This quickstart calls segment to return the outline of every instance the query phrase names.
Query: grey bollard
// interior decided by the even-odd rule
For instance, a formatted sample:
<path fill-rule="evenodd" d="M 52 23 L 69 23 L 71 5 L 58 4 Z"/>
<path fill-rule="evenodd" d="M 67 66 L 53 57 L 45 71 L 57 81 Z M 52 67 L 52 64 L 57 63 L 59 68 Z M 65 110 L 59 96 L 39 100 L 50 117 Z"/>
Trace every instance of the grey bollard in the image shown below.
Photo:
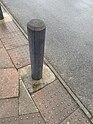
<path fill-rule="evenodd" d="M 31 62 L 32 78 L 32 79 L 36 80 L 40 80 L 42 77 L 43 64 L 44 52 L 45 36 L 46 27 L 43 21 L 38 19 L 32 19 L 29 23 L 28 21 L 27 28 L 28 34 L 29 46 L 30 54 Z"/>
<path fill-rule="evenodd" d="M 1 3 L 0 5 L 0 20 L 4 19 L 3 12 L 2 13 Z"/>

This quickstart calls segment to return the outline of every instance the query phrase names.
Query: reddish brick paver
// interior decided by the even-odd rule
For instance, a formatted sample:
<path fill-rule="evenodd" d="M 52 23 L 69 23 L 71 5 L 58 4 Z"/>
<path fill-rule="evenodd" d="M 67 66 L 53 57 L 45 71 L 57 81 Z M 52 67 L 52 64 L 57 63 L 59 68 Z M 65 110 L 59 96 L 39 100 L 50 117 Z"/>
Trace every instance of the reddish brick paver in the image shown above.
<path fill-rule="evenodd" d="M 18 32 L 19 33 L 13 32 L 15 33 L 7 34 L 6 37 L 2 38 L 1 40 L 3 43 L 6 49 L 10 49 L 18 47 L 24 45 L 28 44 L 28 40 L 24 37 L 23 37 L 22 33 Z"/>
<path fill-rule="evenodd" d="M 15 25 L 13 21 L 11 21 L 1 24 L 0 25 L 0 38 L 8 37 L 7 36 L 7 34 L 11 34 L 13 32 L 18 32 L 19 30 L 16 25 Z"/>
<path fill-rule="evenodd" d="M 18 117 L 10 117 L 8 118 L 4 118 L 0 119 L 0 124 L 19 124 L 18 121 Z"/>
<path fill-rule="evenodd" d="M 88 119 L 80 109 L 78 109 L 73 113 L 60 124 L 91 124 L 91 121 L 90 123 Z"/>
<path fill-rule="evenodd" d="M 13 63 L 12 62 L 5 49 L 4 48 L 0 48 L 0 68 L 5 68 L 14 67 Z"/>
<path fill-rule="evenodd" d="M 18 116 L 18 99 L 16 98 L 12 98 L 14 99 L 6 99 L 0 100 L 0 118 L 2 118 L 14 116 Z M 1 123 L 0 122 L 0 124 L 1 124 Z"/>
<path fill-rule="evenodd" d="M 17 73 L 16 69 L 12 68 L 10 69 L 0 69 L 0 99 L 4 98 L 17 97 L 19 92 L 19 89 L 18 91 L 19 87 L 19 80 L 18 71 Z"/>
<path fill-rule="evenodd" d="M 45 124 L 44 120 L 43 119 L 40 114 L 41 113 L 35 113 L 31 114 L 23 115 L 19 116 L 19 124 Z"/>
<path fill-rule="evenodd" d="M 16 67 L 16 68 L 20 68 L 25 66 L 29 64 L 30 64 L 30 58 L 29 49 L 28 45 L 24 45 L 26 46 L 22 46 L 15 49 L 8 50 L 8 52 L 13 62 Z"/>
<path fill-rule="evenodd" d="M 60 83 L 57 79 L 56 81 L 52 82 L 53 83 L 49 85 L 37 92 L 33 95 L 32 95 L 35 102 L 40 111 L 46 122 L 46 124 L 58 124 L 68 117 L 69 115 L 75 111 L 78 107 L 74 100 L 71 97 Z"/>
<path fill-rule="evenodd" d="M 41 113 L 30 113 L 32 114 L 28 114 L 22 115 L 18 117 L 17 116 L 13 117 L 4 118 L 0 119 L 0 124 L 45 124 L 45 123 L 41 115 L 39 114 Z"/>

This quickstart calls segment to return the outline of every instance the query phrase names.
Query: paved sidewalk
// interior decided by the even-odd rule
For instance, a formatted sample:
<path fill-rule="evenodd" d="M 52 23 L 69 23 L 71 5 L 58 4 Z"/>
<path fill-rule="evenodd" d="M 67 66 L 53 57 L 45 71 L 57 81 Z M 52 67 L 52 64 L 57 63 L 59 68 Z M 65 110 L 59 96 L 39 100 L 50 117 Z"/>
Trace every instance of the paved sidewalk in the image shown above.
<path fill-rule="evenodd" d="M 12 20 L 10 16 L 6 13 L 4 13 L 5 18 L 4 21 L 0 23 L 0 124 L 91 124 L 91 122 L 90 121 L 77 104 L 58 80 L 50 69 L 44 64 L 43 74 L 43 78 L 39 81 L 35 81 L 31 79 L 31 71 L 30 58 L 29 52 L 28 41 L 24 36 L 19 29 Z"/>

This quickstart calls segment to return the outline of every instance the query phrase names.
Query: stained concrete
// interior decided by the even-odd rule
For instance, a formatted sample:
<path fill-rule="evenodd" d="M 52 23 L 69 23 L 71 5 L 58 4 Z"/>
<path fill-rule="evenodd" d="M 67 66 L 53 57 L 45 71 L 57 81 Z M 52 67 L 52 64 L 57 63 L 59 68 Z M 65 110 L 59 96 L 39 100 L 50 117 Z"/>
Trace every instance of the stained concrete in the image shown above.
<path fill-rule="evenodd" d="M 19 115 L 33 113 L 38 112 L 38 110 L 34 103 L 33 99 L 32 99 L 27 90 L 25 87 L 24 83 L 21 81 L 20 82 L 20 91 L 19 104 Z"/>

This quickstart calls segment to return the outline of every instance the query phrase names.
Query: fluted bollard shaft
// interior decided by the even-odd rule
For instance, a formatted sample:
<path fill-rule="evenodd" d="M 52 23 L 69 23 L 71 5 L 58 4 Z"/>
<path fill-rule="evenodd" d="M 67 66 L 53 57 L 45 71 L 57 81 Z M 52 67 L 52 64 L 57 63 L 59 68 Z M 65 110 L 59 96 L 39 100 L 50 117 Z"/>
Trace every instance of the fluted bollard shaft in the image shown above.
<path fill-rule="evenodd" d="M 45 36 L 46 27 L 43 21 L 38 19 L 35 19 L 31 20 L 29 23 L 28 21 L 27 28 L 28 32 L 29 46 L 30 54 L 31 62 L 31 66 L 32 78 L 35 80 L 40 80 L 42 77 L 43 64 L 44 52 Z"/>

